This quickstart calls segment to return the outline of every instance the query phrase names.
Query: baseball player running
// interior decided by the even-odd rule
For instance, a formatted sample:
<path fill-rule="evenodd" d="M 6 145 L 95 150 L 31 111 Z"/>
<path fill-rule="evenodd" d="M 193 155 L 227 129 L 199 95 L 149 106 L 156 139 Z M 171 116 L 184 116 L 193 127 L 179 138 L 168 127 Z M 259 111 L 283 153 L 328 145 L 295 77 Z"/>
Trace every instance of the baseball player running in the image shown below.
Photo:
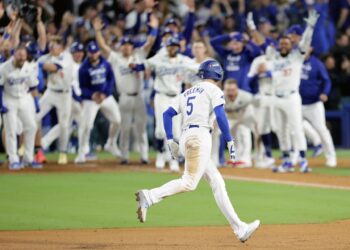
<path fill-rule="evenodd" d="M 223 93 L 220 88 L 216 86 L 217 82 L 222 80 L 223 76 L 223 70 L 220 64 L 214 60 L 207 60 L 201 64 L 198 73 L 202 81 L 195 86 L 187 90 L 176 98 L 171 106 L 163 114 L 167 140 L 171 153 L 174 158 L 178 157 L 180 150 L 185 157 L 185 168 L 184 173 L 181 179 L 174 180 L 167 183 L 160 187 L 149 190 L 141 190 L 136 193 L 136 199 L 138 202 L 138 208 L 137 212 L 140 222 L 145 222 L 148 209 L 153 205 L 157 204 L 165 198 L 177 194 L 195 190 L 202 176 L 207 180 L 211 187 L 218 206 L 228 221 L 236 236 L 241 242 L 245 242 L 254 232 L 260 226 L 260 221 L 257 220 L 249 224 L 241 221 L 235 211 L 228 197 L 224 181 L 221 175 L 210 158 L 211 146 L 211 131 L 214 119 L 213 113 L 215 113 L 218 125 L 225 137 L 230 154 L 230 159 L 235 160 L 234 142 L 231 136 L 224 109 L 225 101 L 223 97 Z M 172 129 L 172 118 L 180 113 L 183 118 L 182 133 L 180 140 L 180 146 L 174 139 Z"/>
<path fill-rule="evenodd" d="M 306 147 L 306 141 L 302 125 L 302 117 L 301 100 L 299 92 L 300 81 L 305 54 L 310 48 L 314 26 L 319 16 L 316 11 L 310 11 L 309 16 L 306 20 L 307 26 L 299 43 L 298 48 L 293 49 L 291 39 L 287 36 L 283 36 L 279 41 L 279 51 L 270 46 L 267 50 L 267 55 L 271 60 L 271 71 L 265 71 L 266 74 L 271 74 L 273 83 L 275 88 L 275 113 L 278 127 L 276 131 L 279 139 L 281 149 L 283 153 L 283 160 L 281 165 L 273 169 L 274 172 L 279 172 L 286 173 L 294 170 L 290 157 L 291 142 L 289 133 L 293 133 L 296 142 L 295 149 L 299 151 L 300 157 L 299 161 L 300 167 L 300 171 L 304 173 L 311 172 L 305 155 Z"/>
<path fill-rule="evenodd" d="M 157 147 L 156 168 L 164 168 L 166 159 L 166 155 L 164 151 L 164 144 L 165 134 L 162 115 L 167 108 L 169 104 L 177 95 L 181 93 L 181 86 L 188 71 L 198 71 L 198 65 L 194 64 L 192 59 L 186 56 L 179 54 L 179 48 L 180 46 L 178 37 L 172 37 L 166 41 L 166 53 L 160 52 L 151 58 L 145 61 L 145 67 L 155 72 L 155 77 L 154 88 L 156 92 L 154 100 L 156 125 L 155 132 L 155 136 L 157 140 Z M 175 138 L 179 138 L 180 126 L 180 116 L 175 118 L 174 127 Z M 171 171 L 179 171 L 179 165 L 177 160 L 171 159 L 169 163 Z"/>
<path fill-rule="evenodd" d="M 100 19 L 95 19 L 93 24 L 96 32 L 96 39 L 103 53 L 112 67 L 118 87 L 118 91 L 120 95 L 119 103 L 121 114 L 120 146 L 121 154 L 121 164 L 128 164 L 130 141 L 130 135 L 132 126 L 135 125 L 135 139 L 140 147 L 141 157 L 141 163 L 146 164 L 148 163 L 148 140 L 146 131 L 147 115 L 146 108 L 143 96 L 144 82 L 144 76 L 143 69 L 133 69 L 128 66 L 131 64 L 140 64 L 145 60 L 155 41 L 158 31 L 158 19 L 153 15 L 151 15 L 149 24 L 151 28 L 148 37 L 147 41 L 141 48 L 135 49 L 133 40 L 129 37 L 125 37 L 121 39 L 120 51 L 117 52 L 112 50 L 106 43 L 103 37 L 102 32 L 103 25 Z"/>
<path fill-rule="evenodd" d="M 49 44 L 49 49 L 50 53 L 39 58 L 38 62 L 42 65 L 43 70 L 48 74 L 48 80 L 47 89 L 40 100 L 40 105 L 41 109 L 36 119 L 40 122 L 42 119 L 51 109 L 56 108 L 56 109 L 60 131 L 59 144 L 59 149 L 60 153 L 59 155 L 58 164 L 67 164 L 67 150 L 69 138 L 69 130 L 71 110 L 71 102 L 73 74 L 72 69 L 72 60 L 69 54 L 64 51 L 63 40 L 59 37 L 53 37 Z"/>
<path fill-rule="evenodd" d="M 120 153 L 117 144 L 118 131 L 121 120 L 119 108 L 117 103 L 112 94 L 113 89 L 115 85 L 114 75 L 111 66 L 104 57 L 101 56 L 101 52 L 96 42 L 92 40 L 87 47 L 88 55 L 82 64 L 79 70 L 79 81 L 83 99 L 82 118 L 79 128 L 79 151 L 75 163 L 81 164 L 86 162 L 85 153 L 86 155 L 86 150 L 89 146 L 89 142 L 90 134 L 94 124 L 94 121 L 100 108 L 102 112 L 110 122 L 109 135 L 105 148 L 115 156 L 120 156 Z"/>
<path fill-rule="evenodd" d="M 315 129 L 321 138 L 322 144 L 326 159 L 326 165 L 330 167 L 336 167 L 337 163 L 335 149 L 331 135 L 326 125 L 324 104 L 322 104 L 328 100 L 328 95 L 331 88 L 331 83 L 327 72 L 322 62 L 314 56 L 310 54 L 306 59 L 303 65 L 301 77 L 300 92 L 302 99 L 302 112 L 303 116 Z"/>
<path fill-rule="evenodd" d="M 72 74 L 73 72 L 72 91 L 73 98 L 72 100 L 70 124 L 73 120 L 79 125 L 81 117 L 81 108 L 80 99 L 81 91 L 79 85 L 78 75 L 80 66 L 84 57 L 84 45 L 78 42 L 75 42 L 71 45 L 70 52 L 72 59 Z M 42 146 L 45 150 L 59 137 L 60 133 L 60 129 L 59 124 L 57 124 L 49 130 L 42 139 Z M 89 149 L 87 149 L 88 154 Z"/>
<path fill-rule="evenodd" d="M 27 52 L 25 47 L 20 46 L 16 49 L 13 57 L 0 66 L 0 106 L 3 116 L 5 133 L 6 151 L 9 158 L 9 170 L 18 170 L 25 166 L 29 166 L 35 168 L 40 168 L 43 166 L 33 161 L 34 153 L 34 148 L 35 134 L 37 127 L 35 117 L 36 110 L 39 110 L 38 101 L 36 98 L 36 88 L 38 84 L 37 75 L 38 69 L 33 68 L 31 64 L 27 62 Z M 21 122 L 23 129 L 25 151 L 23 157 L 23 161 L 21 164 L 17 151 L 17 135 L 16 130 L 19 122 Z"/>

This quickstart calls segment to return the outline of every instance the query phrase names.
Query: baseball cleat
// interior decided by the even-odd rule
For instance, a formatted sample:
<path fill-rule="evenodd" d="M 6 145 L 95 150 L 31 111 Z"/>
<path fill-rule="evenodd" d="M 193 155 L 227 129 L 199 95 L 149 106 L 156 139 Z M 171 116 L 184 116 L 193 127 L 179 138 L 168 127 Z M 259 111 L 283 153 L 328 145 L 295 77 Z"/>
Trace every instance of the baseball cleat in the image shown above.
<path fill-rule="evenodd" d="M 149 161 L 144 159 L 141 159 L 140 163 L 143 165 L 148 165 L 149 163 Z"/>
<path fill-rule="evenodd" d="M 42 163 L 40 164 L 46 163 L 46 158 L 43 150 L 41 149 L 39 149 L 37 153 L 36 152 L 34 159 L 35 157 L 34 161 L 38 163 Z"/>
<path fill-rule="evenodd" d="M 174 159 L 170 160 L 169 165 L 170 170 L 173 172 L 178 172 L 180 171 L 179 164 L 177 160 L 172 160 Z"/>
<path fill-rule="evenodd" d="M 336 158 L 329 158 L 331 159 L 327 159 L 326 164 L 327 167 L 335 168 L 337 166 L 337 162 Z"/>
<path fill-rule="evenodd" d="M 31 162 L 23 162 L 22 165 L 24 167 L 29 167 L 35 169 L 42 169 L 43 167 L 43 165 L 42 164 L 35 161 Z"/>
<path fill-rule="evenodd" d="M 300 166 L 300 172 L 303 173 L 308 173 L 312 171 L 312 169 L 308 167 L 308 161 L 306 159 L 302 159 L 299 164 Z"/>
<path fill-rule="evenodd" d="M 155 165 L 157 169 L 162 169 L 166 166 L 165 165 L 164 153 L 158 152 L 157 152 Z"/>
<path fill-rule="evenodd" d="M 318 145 L 315 147 L 314 147 L 312 155 L 312 158 L 315 158 L 322 154 L 323 150 L 322 145 L 320 144 Z"/>
<path fill-rule="evenodd" d="M 285 173 L 294 172 L 294 168 L 293 167 L 292 162 L 288 161 L 284 161 L 281 165 L 273 168 L 272 167 L 272 171 L 275 173 Z"/>
<path fill-rule="evenodd" d="M 17 162 L 12 162 L 14 163 L 10 163 L 9 168 L 9 170 L 15 170 L 13 171 L 19 170 L 23 168 L 23 165 L 21 163 Z"/>
<path fill-rule="evenodd" d="M 84 164 L 86 161 L 85 155 L 83 154 L 78 154 L 78 155 L 75 159 L 75 161 L 74 159 L 75 164 Z"/>
<path fill-rule="evenodd" d="M 247 224 L 246 223 L 246 228 L 244 230 L 242 235 L 238 237 L 241 242 L 243 243 L 247 241 L 253 233 L 257 230 L 260 225 L 260 220 L 255 220 L 254 222 Z"/>
<path fill-rule="evenodd" d="M 237 161 L 234 163 L 237 168 L 251 168 L 252 166 L 252 165 L 251 161 Z"/>
<path fill-rule="evenodd" d="M 106 143 L 104 147 L 104 150 L 110 152 L 113 156 L 117 157 L 121 157 L 121 153 L 116 143 Z"/>
<path fill-rule="evenodd" d="M 120 164 L 123 165 L 128 165 L 129 163 L 127 159 L 124 159 L 120 161 Z"/>
<path fill-rule="evenodd" d="M 60 165 L 66 165 L 68 162 L 67 154 L 65 153 L 61 153 L 59 154 L 58 163 Z"/>
<path fill-rule="evenodd" d="M 93 153 L 90 152 L 90 153 L 85 154 L 85 160 L 88 161 L 93 161 L 98 159 L 97 155 Z"/>
<path fill-rule="evenodd" d="M 149 207 L 149 202 L 147 201 L 146 190 L 140 190 L 135 194 L 136 196 L 136 200 L 138 203 L 138 207 L 137 212 L 139 221 L 142 223 L 143 223 L 146 221 L 147 211 Z"/>
<path fill-rule="evenodd" d="M 269 169 L 273 167 L 274 167 L 275 163 L 275 160 L 276 159 L 268 157 L 270 158 L 265 158 L 264 160 L 260 161 L 255 164 L 255 167 L 259 169 Z"/>

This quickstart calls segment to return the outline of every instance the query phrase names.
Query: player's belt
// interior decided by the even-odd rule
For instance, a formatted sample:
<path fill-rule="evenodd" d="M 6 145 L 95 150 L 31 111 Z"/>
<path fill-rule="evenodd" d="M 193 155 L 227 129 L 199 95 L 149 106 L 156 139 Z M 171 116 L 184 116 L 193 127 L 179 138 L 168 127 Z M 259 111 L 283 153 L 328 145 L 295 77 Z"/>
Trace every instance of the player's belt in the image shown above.
<path fill-rule="evenodd" d="M 176 94 L 172 94 L 164 93 L 157 91 L 155 92 L 158 94 L 160 94 L 165 95 L 169 97 L 175 97 L 178 95 Z"/>
<path fill-rule="evenodd" d="M 132 97 L 138 96 L 139 93 L 137 92 L 133 93 L 126 93 L 127 96 L 134 96 Z"/>
<path fill-rule="evenodd" d="M 297 91 L 292 91 L 288 93 L 278 94 L 276 92 L 276 96 L 279 98 L 283 98 L 288 97 L 296 92 Z"/>
<path fill-rule="evenodd" d="M 56 93 L 69 93 L 70 91 L 70 90 L 56 89 L 48 89 Z"/>
<path fill-rule="evenodd" d="M 196 128 L 200 128 L 200 126 L 198 125 L 190 125 L 189 124 L 188 129 Z M 209 129 L 209 133 L 213 132 L 212 131 L 212 129 Z"/>

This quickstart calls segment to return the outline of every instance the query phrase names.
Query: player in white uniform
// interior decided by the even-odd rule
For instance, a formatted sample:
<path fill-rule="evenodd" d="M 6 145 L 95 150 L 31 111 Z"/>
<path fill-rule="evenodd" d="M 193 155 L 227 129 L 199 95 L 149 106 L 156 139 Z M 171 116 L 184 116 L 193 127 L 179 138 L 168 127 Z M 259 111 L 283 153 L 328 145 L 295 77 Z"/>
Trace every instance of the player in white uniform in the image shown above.
<path fill-rule="evenodd" d="M 176 36 L 168 40 L 166 44 L 166 53 L 162 53 L 160 52 L 151 58 L 145 61 L 145 67 L 155 72 L 155 76 L 154 89 L 156 93 L 154 100 L 155 115 L 156 121 L 155 136 L 158 141 L 158 145 L 156 163 L 156 168 L 164 168 L 165 164 L 166 156 L 164 152 L 163 145 L 165 137 L 165 133 L 163 125 L 163 121 L 162 117 L 163 113 L 167 108 L 169 103 L 181 92 L 181 86 L 188 71 L 198 71 L 198 65 L 194 64 L 192 59 L 186 56 L 179 54 L 179 40 Z M 174 127 L 175 138 L 179 138 L 180 126 L 180 116 L 175 118 Z M 179 165 L 177 160 L 171 159 L 169 163 L 171 171 L 179 171 Z"/>
<path fill-rule="evenodd" d="M 35 133 L 37 128 L 36 124 L 35 115 L 36 109 L 40 108 L 33 97 L 36 93 L 36 88 L 38 84 L 37 74 L 38 70 L 32 67 L 32 65 L 27 62 L 27 52 L 25 47 L 18 47 L 15 52 L 14 56 L 0 66 L 0 99 L 1 113 L 3 114 L 5 134 L 6 149 L 9 159 L 9 168 L 12 170 L 18 170 L 25 166 L 30 166 L 34 168 L 41 168 L 41 165 L 33 161 L 34 153 L 34 147 Z M 20 161 L 17 151 L 17 135 L 16 131 L 18 122 L 22 122 L 24 137 L 24 144 L 25 150 L 22 164 Z"/>
<path fill-rule="evenodd" d="M 253 103 L 254 98 L 252 94 L 246 91 L 239 89 L 237 83 L 235 79 L 227 79 L 224 84 L 225 111 L 229 122 L 231 132 L 234 134 L 237 142 L 237 148 L 236 152 L 237 158 L 235 164 L 238 168 L 239 167 L 243 168 L 252 166 L 252 137 L 251 135 L 254 129 L 255 121 L 254 116 L 255 116 L 252 103 Z"/>
<path fill-rule="evenodd" d="M 302 117 L 301 98 L 299 92 L 299 88 L 303 63 L 305 57 L 305 53 L 309 50 L 312 38 L 313 30 L 319 16 L 316 11 L 311 11 L 308 18 L 306 19 L 307 27 L 297 48 L 293 49 L 291 40 L 286 35 L 279 40 L 279 51 L 270 46 L 267 50 L 267 55 L 270 59 L 271 63 L 270 67 L 273 83 L 275 90 L 275 113 L 278 127 L 276 131 L 279 139 L 280 147 L 283 153 L 283 163 L 278 167 L 273 169 L 274 172 L 289 172 L 294 170 L 292 164 L 289 152 L 291 148 L 290 132 L 295 138 L 295 150 L 299 151 L 300 157 L 300 171 L 306 173 L 310 171 L 306 157 L 306 141 L 302 125 Z"/>
<path fill-rule="evenodd" d="M 235 159 L 234 143 L 230 134 L 228 122 L 226 118 L 224 108 L 225 101 L 223 97 L 223 93 L 220 88 L 216 86 L 217 82 L 222 80 L 223 74 L 223 70 L 220 64 L 214 60 L 207 60 L 201 64 L 198 73 L 202 81 L 195 86 L 187 90 L 176 98 L 171 105 L 163 115 L 164 119 L 164 127 L 171 153 L 174 158 L 178 157 L 180 150 L 185 157 L 185 169 L 182 178 L 171 181 L 160 187 L 148 190 L 141 190 L 136 193 L 138 204 L 138 219 L 142 222 L 146 221 L 147 210 L 152 206 L 160 202 L 165 198 L 177 194 L 195 190 L 200 180 L 203 176 L 208 182 L 212 189 L 217 204 L 229 223 L 235 234 L 240 241 L 245 242 L 260 225 L 260 221 L 256 219 L 253 223 L 247 224 L 241 221 L 235 211 L 229 199 L 223 178 L 210 157 L 212 143 L 211 138 L 211 131 L 213 124 L 215 114 L 218 124 L 224 136 L 228 146 L 231 160 Z M 172 118 L 180 113 L 183 118 L 182 133 L 180 140 L 180 145 L 173 139 L 172 126 Z"/>
<path fill-rule="evenodd" d="M 272 79 L 270 75 L 264 73 L 269 66 L 269 61 L 266 55 L 261 55 L 253 60 L 249 71 L 248 76 L 251 82 L 257 81 L 259 91 L 256 97 L 256 102 L 254 106 L 255 114 L 256 126 L 257 132 L 261 139 L 264 145 L 264 154 L 260 154 L 260 151 L 257 155 L 255 166 L 258 168 L 269 168 L 274 166 L 275 161 L 273 157 L 272 158 L 272 153 L 270 133 L 272 132 L 275 125 L 273 112 L 274 108 L 273 100 L 272 96 L 274 95 L 274 87 L 272 83 Z M 259 150 L 261 145 L 258 145 Z"/>
<path fill-rule="evenodd" d="M 118 92 L 120 94 L 119 101 L 119 106 L 121 114 L 120 146 L 121 154 L 121 164 L 127 164 L 129 157 L 130 137 L 132 126 L 135 125 L 135 139 L 140 149 L 141 157 L 141 163 L 146 164 L 148 163 L 148 151 L 149 151 L 147 134 L 146 129 L 147 118 L 146 105 L 143 98 L 144 82 L 144 74 L 143 69 L 133 69 L 128 66 L 131 64 L 140 64 L 145 60 L 155 41 L 158 31 L 158 19 L 153 15 L 151 15 L 149 24 L 151 28 L 146 43 L 140 48 L 134 48 L 134 43 L 131 38 L 127 37 L 122 38 L 120 44 L 120 51 L 113 51 L 106 43 L 103 37 L 102 32 L 103 25 L 100 19 L 95 19 L 93 24 L 96 32 L 96 39 L 104 55 L 112 66 L 116 81 Z"/>
<path fill-rule="evenodd" d="M 48 78 L 47 89 L 40 100 L 40 104 L 41 110 L 37 117 L 39 123 L 42 119 L 51 109 L 56 108 L 56 109 L 60 131 L 59 142 L 59 155 L 58 164 L 67 164 L 67 150 L 69 138 L 69 129 L 71 112 L 73 72 L 72 69 L 73 66 L 71 57 L 68 52 L 64 52 L 63 41 L 58 37 L 53 37 L 49 44 L 50 53 L 39 58 L 38 62 L 43 65 L 43 70 L 48 73 Z"/>
<path fill-rule="evenodd" d="M 81 91 L 79 85 L 78 74 L 80 66 L 84 57 L 84 45 L 75 41 L 71 46 L 70 51 L 72 58 L 72 67 L 73 79 L 72 83 L 73 93 L 73 98 L 72 100 L 70 124 L 74 121 L 76 122 L 78 126 L 81 118 L 81 114 L 82 110 L 80 102 Z M 60 135 L 60 128 L 59 124 L 57 124 L 49 130 L 42 139 L 42 145 L 43 149 L 47 149 Z M 90 152 L 88 148 L 86 153 Z"/>

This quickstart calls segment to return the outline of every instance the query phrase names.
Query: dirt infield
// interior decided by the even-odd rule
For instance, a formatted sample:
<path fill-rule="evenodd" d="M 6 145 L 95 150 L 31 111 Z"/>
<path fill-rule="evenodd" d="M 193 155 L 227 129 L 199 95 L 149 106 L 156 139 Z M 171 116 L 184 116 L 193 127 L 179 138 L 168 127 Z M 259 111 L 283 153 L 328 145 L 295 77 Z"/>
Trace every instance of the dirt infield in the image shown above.
<path fill-rule="evenodd" d="M 350 220 L 327 224 L 285 225 L 262 225 L 260 229 L 256 232 L 249 241 L 243 244 L 236 239 L 229 227 L 189 227 L 167 228 L 100 229 L 96 230 L 72 230 L 50 231 L 31 231 L 9 232 L 0 232 L 0 243 L 1 249 L 102 249 L 196 249 L 297 249 L 350 249 L 350 240 L 349 236 L 350 228 Z"/>
<path fill-rule="evenodd" d="M 229 227 L 187 227 L 165 228 L 145 228 L 142 224 L 139 228 L 125 229 L 68 230 L 32 231 L 0 231 L 0 249 L 144 249 L 235 249 L 239 248 L 248 249 L 350 249 L 350 220 L 325 224 L 281 225 L 262 225 L 256 234 L 245 244 L 238 242 Z M 242 178 L 269 181 L 284 181 L 288 184 L 293 183 L 303 185 L 307 184 L 318 185 L 327 185 L 345 188 L 350 188 L 350 177 L 316 174 L 302 174 L 298 173 L 288 174 L 274 174 L 268 170 L 225 168 L 220 170 L 226 178 Z M 140 166 L 136 163 L 127 167 L 118 165 L 115 161 L 98 161 L 89 163 L 83 167 L 73 165 L 61 166 L 52 163 L 47 164 L 44 169 L 38 170 L 26 169 L 16 172 L 8 171 L 5 165 L 0 167 L 0 174 L 7 173 L 15 174 L 20 173 L 48 173 L 53 172 L 57 173 L 74 172 L 109 172 L 132 171 L 143 171 L 150 172 L 157 171 L 151 166 Z M 318 160 L 311 160 L 310 166 L 321 166 L 322 162 Z M 341 161 L 339 166 L 348 168 L 350 161 Z"/>

